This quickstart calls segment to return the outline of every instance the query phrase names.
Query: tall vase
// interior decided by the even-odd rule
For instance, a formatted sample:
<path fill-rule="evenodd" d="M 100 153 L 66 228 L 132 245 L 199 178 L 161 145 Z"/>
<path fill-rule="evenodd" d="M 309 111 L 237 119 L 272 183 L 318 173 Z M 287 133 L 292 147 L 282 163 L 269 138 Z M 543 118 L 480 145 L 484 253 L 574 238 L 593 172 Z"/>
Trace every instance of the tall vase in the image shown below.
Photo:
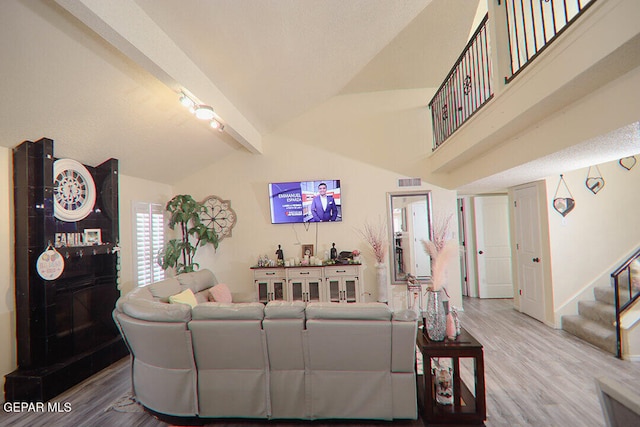
<path fill-rule="evenodd" d="M 377 298 L 378 302 L 388 303 L 387 286 L 387 271 L 386 264 L 382 263 L 378 263 L 376 266 L 377 290 L 378 297 Z"/>
<path fill-rule="evenodd" d="M 429 339 L 433 341 L 443 341 L 446 335 L 446 315 L 443 302 L 443 294 L 442 290 L 434 291 L 428 288 L 427 293 L 427 299 L 424 317 L 424 328 Z"/>

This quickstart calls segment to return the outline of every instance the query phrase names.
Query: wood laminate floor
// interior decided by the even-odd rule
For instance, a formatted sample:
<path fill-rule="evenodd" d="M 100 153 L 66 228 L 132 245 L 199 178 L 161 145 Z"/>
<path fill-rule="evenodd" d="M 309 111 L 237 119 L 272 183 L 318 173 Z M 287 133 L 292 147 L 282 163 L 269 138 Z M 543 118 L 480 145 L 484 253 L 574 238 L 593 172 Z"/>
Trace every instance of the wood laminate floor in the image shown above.
<path fill-rule="evenodd" d="M 595 386 L 594 377 L 609 376 L 637 390 L 640 381 L 640 363 L 621 360 L 562 331 L 552 329 L 533 319 L 514 310 L 512 300 L 485 300 L 465 298 L 461 319 L 462 325 L 484 345 L 487 395 L 488 427 L 538 426 L 543 427 L 601 427 L 605 425 Z M 106 409 L 130 389 L 129 359 L 125 358 L 54 399 L 62 405 L 68 403 L 72 409 L 67 413 L 35 412 L 9 413 L 0 409 L 0 426 L 25 427 L 88 426 L 93 427 L 110 426 L 145 427 L 170 425 L 146 413 L 124 413 Z M 367 426 L 402 426 L 411 427 L 424 425 L 420 419 L 414 421 L 380 422 L 328 422 L 322 421 L 294 422 L 248 420 L 216 420 L 205 425 L 220 427 L 251 426 L 310 426 L 319 427 L 343 425 L 352 427 Z"/>

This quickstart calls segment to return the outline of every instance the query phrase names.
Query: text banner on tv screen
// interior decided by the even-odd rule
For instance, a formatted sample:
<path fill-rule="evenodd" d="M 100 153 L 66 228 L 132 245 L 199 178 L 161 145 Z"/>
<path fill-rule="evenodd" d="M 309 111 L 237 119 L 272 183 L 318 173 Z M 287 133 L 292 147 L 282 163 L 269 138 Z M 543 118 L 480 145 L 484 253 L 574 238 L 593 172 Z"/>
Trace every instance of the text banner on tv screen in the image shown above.
<path fill-rule="evenodd" d="M 299 181 L 270 183 L 269 188 L 271 219 L 272 224 L 278 224 L 312 222 L 342 222 L 342 202 L 340 184 L 340 180 L 314 180 L 312 181 Z M 324 200 L 320 195 L 324 190 Z M 317 198 L 315 204 L 313 198 Z M 322 185 L 326 186 L 326 191 Z"/>

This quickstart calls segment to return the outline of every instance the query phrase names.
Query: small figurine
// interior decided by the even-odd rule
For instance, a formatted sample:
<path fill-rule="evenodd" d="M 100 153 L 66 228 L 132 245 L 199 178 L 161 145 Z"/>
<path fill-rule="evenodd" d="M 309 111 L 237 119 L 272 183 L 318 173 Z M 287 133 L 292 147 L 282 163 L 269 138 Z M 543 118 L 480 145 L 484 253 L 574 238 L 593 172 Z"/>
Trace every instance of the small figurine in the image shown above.
<path fill-rule="evenodd" d="M 331 253 L 330 257 L 332 260 L 336 260 L 337 258 L 337 249 L 335 247 L 335 243 L 332 243 Z"/>
<path fill-rule="evenodd" d="M 277 258 L 277 261 L 278 265 L 284 265 L 284 259 L 283 250 L 281 249 L 281 245 L 278 245 L 278 248 L 275 253 Z"/>

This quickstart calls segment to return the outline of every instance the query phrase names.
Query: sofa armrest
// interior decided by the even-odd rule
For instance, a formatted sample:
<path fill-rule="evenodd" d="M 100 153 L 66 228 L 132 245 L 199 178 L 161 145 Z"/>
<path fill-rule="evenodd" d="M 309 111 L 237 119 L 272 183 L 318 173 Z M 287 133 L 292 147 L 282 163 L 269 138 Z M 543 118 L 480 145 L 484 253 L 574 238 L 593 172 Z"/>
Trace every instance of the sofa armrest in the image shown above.
<path fill-rule="evenodd" d="M 157 301 L 150 301 L 141 299 L 139 300 L 131 300 L 123 302 L 120 307 L 122 312 L 133 318 L 155 322 L 187 322 L 191 320 L 191 307 L 185 304 L 170 304 Z"/>

